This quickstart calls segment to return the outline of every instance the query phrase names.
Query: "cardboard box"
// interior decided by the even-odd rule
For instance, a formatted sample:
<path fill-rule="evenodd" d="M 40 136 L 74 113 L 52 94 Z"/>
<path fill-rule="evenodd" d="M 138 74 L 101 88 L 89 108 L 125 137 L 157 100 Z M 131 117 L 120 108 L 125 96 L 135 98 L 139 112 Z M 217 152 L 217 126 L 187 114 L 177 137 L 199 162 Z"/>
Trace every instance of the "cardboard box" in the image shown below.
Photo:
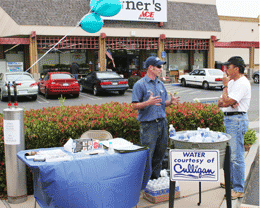
<path fill-rule="evenodd" d="M 155 203 L 165 202 L 163 201 L 168 201 L 169 199 L 169 193 L 156 196 L 153 196 L 149 194 L 146 192 L 143 193 L 143 198 L 151 202 L 157 204 Z M 175 191 L 175 199 L 178 198 L 180 198 L 180 191 Z"/>

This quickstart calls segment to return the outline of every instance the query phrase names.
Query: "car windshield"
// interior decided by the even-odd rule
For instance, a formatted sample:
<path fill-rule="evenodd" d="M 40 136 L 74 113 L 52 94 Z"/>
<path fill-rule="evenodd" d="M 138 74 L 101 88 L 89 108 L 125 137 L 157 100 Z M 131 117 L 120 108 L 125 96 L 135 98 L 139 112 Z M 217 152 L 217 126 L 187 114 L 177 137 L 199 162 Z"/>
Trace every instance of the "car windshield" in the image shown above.
<path fill-rule="evenodd" d="M 72 79 L 73 77 L 69 74 L 51 74 L 51 79 Z"/>
<path fill-rule="evenodd" d="M 26 74 L 6 74 L 6 81 L 21 81 L 28 80 L 32 80 L 32 77 L 30 75 Z"/>
<path fill-rule="evenodd" d="M 101 79 L 106 78 L 106 79 L 113 78 L 121 78 L 120 75 L 115 72 L 105 72 L 103 73 L 97 73 L 96 72 L 97 78 Z"/>
<path fill-rule="evenodd" d="M 223 76 L 223 72 L 220 70 L 208 70 L 209 74 L 212 76 L 216 75 L 220 75 Z"/>

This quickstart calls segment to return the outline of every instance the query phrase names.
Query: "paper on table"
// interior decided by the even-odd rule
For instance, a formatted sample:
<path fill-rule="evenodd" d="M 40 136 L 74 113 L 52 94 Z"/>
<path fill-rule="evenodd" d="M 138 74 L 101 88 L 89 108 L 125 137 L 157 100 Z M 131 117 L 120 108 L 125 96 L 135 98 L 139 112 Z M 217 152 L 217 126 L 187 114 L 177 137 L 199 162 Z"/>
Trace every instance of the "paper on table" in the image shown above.
<path fill-rule="evenodd" d="M 119 147 L 115 149 L 117 150 L 137 150 L 143 148 L 143 147 L 136 145 L 129 145 L 131 146 Z"/>
<path fill-rule="evenodd" d="M 134 144 L 122 138 L 114 138 L 114 139 L 103 141 L 101 141 L 102 144 L 108 147 L 109 147 L 109 142 L 112 142 L 114 150 L 115 149 L 122 148 L 126 147 L 131 146 Z"/>

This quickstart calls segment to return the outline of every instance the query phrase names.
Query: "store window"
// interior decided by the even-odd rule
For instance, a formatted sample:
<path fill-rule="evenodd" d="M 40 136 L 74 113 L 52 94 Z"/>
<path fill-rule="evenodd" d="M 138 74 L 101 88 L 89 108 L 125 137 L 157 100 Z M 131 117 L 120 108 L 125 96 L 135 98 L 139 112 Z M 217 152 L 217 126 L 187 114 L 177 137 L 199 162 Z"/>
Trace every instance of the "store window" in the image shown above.
<path fill-rule="evenodd" d="M 189 56 L 188 52 L 184 51 L 176 51 L 174 52 L 168 53 L 167 64 L 168 62 L 167 66 L 168 70 L 188 70 L 189 68 Z"/>
<path fill-rule="evenodd" d="M 207 62 L 206 58 L 206 54 L 205 51 L 197 51 L 197 49 L 194 53 L 194 65 L 192 66 L 192 70 L 195 69 L 207 68 L 206 67 Z"/>

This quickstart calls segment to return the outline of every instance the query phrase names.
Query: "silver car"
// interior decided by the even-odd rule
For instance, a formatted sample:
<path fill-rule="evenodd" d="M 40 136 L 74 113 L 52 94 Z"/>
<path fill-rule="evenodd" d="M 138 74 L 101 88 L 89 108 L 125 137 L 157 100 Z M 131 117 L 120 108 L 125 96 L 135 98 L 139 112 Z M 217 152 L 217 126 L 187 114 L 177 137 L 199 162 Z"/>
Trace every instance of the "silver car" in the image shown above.
<path fill-rule="evenodd" d="M 38 88 L 37 82 L 34 79 L 30 73 L 24 72 L 9 72 L 7 73 L 0 74 L 0 87 L 1 93 L 0 91 L 2 101 L 6 99 L 8 96 L 8 89 L 6 85 L 7 82 L 13 83 L 14 80 L 17 84 L 17 96 L 31 96 L 33 100 L 37 100 Z M 15 87 L 11 86 L 10 91 L 11 92 L 11 96 L 14 96 L 14 88 Z"/>

